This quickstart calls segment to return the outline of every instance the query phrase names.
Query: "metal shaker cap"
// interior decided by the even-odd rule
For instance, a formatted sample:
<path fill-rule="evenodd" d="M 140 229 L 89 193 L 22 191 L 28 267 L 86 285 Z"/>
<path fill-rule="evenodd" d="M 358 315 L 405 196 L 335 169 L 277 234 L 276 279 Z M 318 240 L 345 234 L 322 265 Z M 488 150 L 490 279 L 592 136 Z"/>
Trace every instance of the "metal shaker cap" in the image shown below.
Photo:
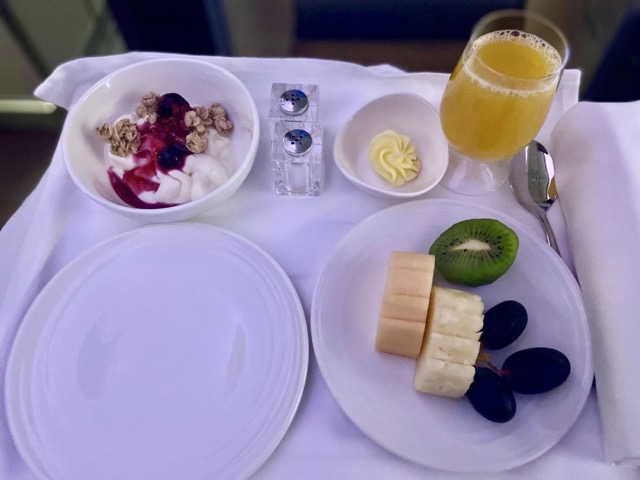
<path fill-rule="evenodd" d="M 300 129 L 294 129 L 286 133 L 283 138 L 283 147 L 286 153 L 295 156 L 301 156 L 309 152 L 313 145 L 313 138 L 307 131 Z"/>
<path fill-rule="evenodd" d="M 302 114 L 308 109 L 309 103 L 307 95 L 299 89 L 286 90 L 281 96 L 279 102 L 280 110 L 286 114 L 294 116 Z"/>

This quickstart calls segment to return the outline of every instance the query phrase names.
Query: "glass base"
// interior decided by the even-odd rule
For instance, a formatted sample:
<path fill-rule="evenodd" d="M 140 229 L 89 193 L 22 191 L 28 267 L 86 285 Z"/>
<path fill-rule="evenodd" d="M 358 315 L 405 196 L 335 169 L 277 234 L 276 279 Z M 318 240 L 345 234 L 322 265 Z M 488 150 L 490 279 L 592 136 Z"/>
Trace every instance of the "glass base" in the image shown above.
<path fill-rule="evenodd" d="M 503 160 L 484 162 L 471 159 L 462 155 L 450 147 L 449 152 L 449 163 L 444 176 L 439 184 L 450 190 L 460 194 L 474 196 L 485 194 L 496 190 L 502 186 L 507 179 L 509 174 L 509 158 Z"/>

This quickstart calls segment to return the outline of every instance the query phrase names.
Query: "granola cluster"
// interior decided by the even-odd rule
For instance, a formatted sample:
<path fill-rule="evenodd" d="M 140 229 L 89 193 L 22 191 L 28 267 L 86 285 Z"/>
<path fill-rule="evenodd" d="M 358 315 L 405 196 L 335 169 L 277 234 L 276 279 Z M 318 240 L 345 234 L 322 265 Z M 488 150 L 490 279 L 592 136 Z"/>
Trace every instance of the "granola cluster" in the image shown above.
<path fill-rule="evenodd" d="M 191 153 L 203 153 L 208 145 L 208 128 L 214 128 L 221 136 L 227 136 L 233 131 L 233 123 L 228 117 L 226 110 L 220 104 L 216 103 L 209 107 L 196 106 L 184 114 L 184 125 L 191 130 L 185 140 L 185 145 Z M 120 119 L 114 126 L 106 123 L 96 128 L 97 133 L 102 140 L 110 145 L 110 151 L 115 155 L 124 157 L 137 151 L 141 142 L 140 133 L 136 130 L 136 125 L 127 119 Z M 156 123 L 158 119 L 158 109 L 161 96 L 154 92 L 149 92 L 142 97 L 140 103 L 135 110 L 136 116 L 152 124 Z"/>
<path fill-rule="evenodd" d="M 105 124 L 97 128 L 98 136 L 104 141 L 109 144 L 111 153 L 118 156 L 124 157 L 135 152 L 140 145 L 141 141 L 140 135 L 136 128 L 136 124 L 125 118 L 118 121 L 115 125 Z"/>

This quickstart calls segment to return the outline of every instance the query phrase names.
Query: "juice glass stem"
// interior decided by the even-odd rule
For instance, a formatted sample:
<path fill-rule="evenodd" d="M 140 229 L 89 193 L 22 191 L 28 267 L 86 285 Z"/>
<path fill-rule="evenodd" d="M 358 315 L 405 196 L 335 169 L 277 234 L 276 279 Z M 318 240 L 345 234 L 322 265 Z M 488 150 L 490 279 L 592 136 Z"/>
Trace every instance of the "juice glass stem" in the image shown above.
<path fill-rule="evenodd" d="M 462 155 L 449 146 L 449 164 L 444 176 L 440 184 L 449 190 L 466 195 L 475 196 L 484 194 L 498 189 L 504 184 L 508 177 L 510 157 L 502 160 L 495 161 L 483 162 L 471 159 Z"/>

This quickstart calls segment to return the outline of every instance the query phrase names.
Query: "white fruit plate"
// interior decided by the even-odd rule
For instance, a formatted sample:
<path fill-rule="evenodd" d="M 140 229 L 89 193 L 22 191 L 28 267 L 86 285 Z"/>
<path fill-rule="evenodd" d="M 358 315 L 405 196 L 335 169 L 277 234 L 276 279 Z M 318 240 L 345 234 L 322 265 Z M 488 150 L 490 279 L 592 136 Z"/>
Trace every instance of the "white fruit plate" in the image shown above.
<path fill-rule="evenodd" d="M 314 296 L 311 314 L 311 330 L 315 354 L 323 376 L 342 409 L 361 430 L 377 443 L 400 456 L 426 466 L 457 472 L 496 472 L 520 466 L 543 454 L 560 440 L 575 422 L 589 395 L 593 378 L 589 332 L 579 288 L 573 276 L 555 252 L 518 223 L 499 212 L 475 205 L 444 200 L 423 200 L 401 204 L 373 215 L 352 230 L 337 247 L 322 272 Z M 379 311 L 390 253 L 394 250 L 426 252 L 438 235 L 454 223 L 469 218 L 496 218 L 514 229 L 520 238 L 519 254 L 510 270 L 493 284 L 477 288 L 455 287 L 481 294 L 487 308 L 507 299 L 519 300 L 528 309 L 529 321 L 524 333 L 511 345 L 490 355 L 498 367 L 509 354 L 524 348 L 542 346 L 557 348 L 571 360 L 572 370 L 568 380 L 558 388 L 545 394 L 527 396 L 516 394 L 517 412 L 512 420 L 503 424 L 493 423 L 478 415 L 466 398 L 452 399 L 416 392 L 412 388 L 415 360 L 378 352 L 374 347 Z M 453 286 L 436 273 L 435 285 Z"/>

